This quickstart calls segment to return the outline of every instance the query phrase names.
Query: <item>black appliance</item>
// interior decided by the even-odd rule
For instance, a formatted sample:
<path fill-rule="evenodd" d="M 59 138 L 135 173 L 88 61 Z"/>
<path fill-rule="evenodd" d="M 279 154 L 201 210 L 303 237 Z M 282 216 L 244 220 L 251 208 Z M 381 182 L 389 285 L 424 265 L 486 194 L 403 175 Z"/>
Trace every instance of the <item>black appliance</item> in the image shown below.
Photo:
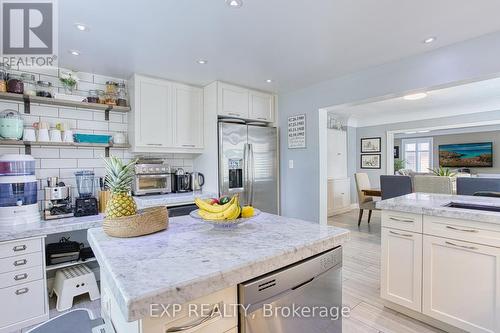
<path fill-rule="evenodd" d="M 75 261 L 79 259 L 80 255 L 80 251 L 83 246 L 83 244 L 74 241 L 70 241 L 69 238 L 62 237 L 58 243 L 47 244 L 46 249 L 46 262 L 47 266 L 52 265 L 68 262 Z"/>
<path fill-rule="evenodd" d="M 172 173 L 172 178 L 173 192 L 177 193 L 190 192 L 191 192 L 191 178 L 190 174 L 185 172 L 182 168 L 180 168 L 175 171 L 175 173 Z"/>
<path fill-rule="evenodd" d="M 189 215 L 190 212 L 195 210 L 199 208 L 196 205 L 192 204 L 188 205 L 184 205 L 171 207 L 168 208 L 168 216 L 171 217 L 184 216 Z"/>
<path fill-rule="evenodd" d="M 75 209 L 74 216 L 77 217 L 89 216 L 94 215 L 98 215 L 98 203 L 96 198 L 94 197 L 89 197 L 85 198 L 76 198 L 75 201 Z"/>

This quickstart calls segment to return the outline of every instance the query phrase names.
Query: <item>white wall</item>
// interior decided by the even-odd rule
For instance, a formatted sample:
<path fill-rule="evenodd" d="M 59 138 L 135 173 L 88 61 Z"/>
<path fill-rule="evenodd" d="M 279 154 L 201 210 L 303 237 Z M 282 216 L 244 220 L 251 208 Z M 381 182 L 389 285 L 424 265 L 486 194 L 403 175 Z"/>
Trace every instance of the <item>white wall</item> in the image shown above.
<path fill-rule="evenodd" d="M 500 71 L 500 33 L 494 33 L 461 43 L 434 50 L 425 54 L 404 59 L 324 82 L 296 91 L 280 94 L 279 124 L 282 128 L 281 135 L 281 199 L 282 215 L 301 218 L 318 222 L 319 218 L 319 153 L 318 130 L 318 109 L 383 96 L 392 96 L 396 93 L 402 93 L 464 81 L 496 76 Z M 307 118 L 307 149 L 287 149 L 287 118 L 292 115 L 305 113 Z M 288 169 L 288 160 L 294 160 L 294 169 Z"/>

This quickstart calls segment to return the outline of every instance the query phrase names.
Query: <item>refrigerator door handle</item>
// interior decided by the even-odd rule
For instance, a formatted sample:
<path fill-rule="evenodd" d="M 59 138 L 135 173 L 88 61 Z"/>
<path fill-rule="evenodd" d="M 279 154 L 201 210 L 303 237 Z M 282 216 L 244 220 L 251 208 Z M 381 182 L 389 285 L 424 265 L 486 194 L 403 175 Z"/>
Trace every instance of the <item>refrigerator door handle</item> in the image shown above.
<path fill-rule="evenodd" d="M 249 199 L 249 180 L 250 182 L 249 175 L 249 153 L 250 149 L 249 144 L 245 143 L 244 145 L 243 156 L 243 188 L 242 197 L 239 199 L 246 204 L 246 203 Z"/>
<path fill-rule="evenodd" d="M 253 205 L 254 195 L 254 185 L 255 177 L 254 172 L 255 174 L 254 155 L 253 144 L 249 144 L 249 161 L 250 159 L 248 174 L 249 172 L 249 185 L 250 183 L 249 190 L 249 200 L 248 205 Z"/>

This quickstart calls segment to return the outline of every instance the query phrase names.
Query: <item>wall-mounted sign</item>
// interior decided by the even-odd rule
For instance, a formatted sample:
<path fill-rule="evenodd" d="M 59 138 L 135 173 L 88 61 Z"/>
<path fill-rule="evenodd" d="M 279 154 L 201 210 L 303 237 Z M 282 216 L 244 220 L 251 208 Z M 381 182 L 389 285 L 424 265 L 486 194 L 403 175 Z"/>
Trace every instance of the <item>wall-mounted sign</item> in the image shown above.
<path fill-rule="evenodd" d="M 291 149 L 306 148 L 306 117 L 305 113 L 300 115 L 296 115 L 288 117 L 288 148 Z"/>

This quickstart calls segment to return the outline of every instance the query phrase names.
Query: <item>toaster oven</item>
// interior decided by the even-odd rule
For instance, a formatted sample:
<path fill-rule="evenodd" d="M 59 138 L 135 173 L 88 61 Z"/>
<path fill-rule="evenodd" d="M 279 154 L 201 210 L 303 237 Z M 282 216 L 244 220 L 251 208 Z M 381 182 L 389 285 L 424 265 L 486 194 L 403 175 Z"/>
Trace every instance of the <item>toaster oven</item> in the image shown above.
<path fill-rule="evenodd" d="M 157 163 L 153 164 L 135 164 L 135 172 L 133 186 L 133 194 L 137 196 L 151 194 L 163 194 L 172 192 L 172 186 L 171 181 L 170 168 L 167 164 L 161 163 Z"/>

